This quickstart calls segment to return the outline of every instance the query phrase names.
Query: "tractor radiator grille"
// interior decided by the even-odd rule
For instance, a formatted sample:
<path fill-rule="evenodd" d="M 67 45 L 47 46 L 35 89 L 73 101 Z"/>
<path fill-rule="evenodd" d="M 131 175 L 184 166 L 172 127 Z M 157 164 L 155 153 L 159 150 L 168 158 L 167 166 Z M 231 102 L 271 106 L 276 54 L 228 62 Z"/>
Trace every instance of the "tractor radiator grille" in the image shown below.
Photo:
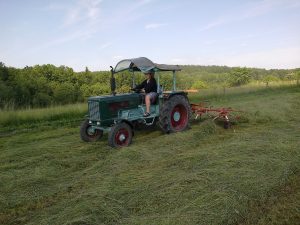
<path fill-rule="evenodd" d="M 99 104 L 100 103 L 95 101 L 91 101 L 88 103 L 89 113 L 89 118 L 92 120 L 100 120 Z"/>

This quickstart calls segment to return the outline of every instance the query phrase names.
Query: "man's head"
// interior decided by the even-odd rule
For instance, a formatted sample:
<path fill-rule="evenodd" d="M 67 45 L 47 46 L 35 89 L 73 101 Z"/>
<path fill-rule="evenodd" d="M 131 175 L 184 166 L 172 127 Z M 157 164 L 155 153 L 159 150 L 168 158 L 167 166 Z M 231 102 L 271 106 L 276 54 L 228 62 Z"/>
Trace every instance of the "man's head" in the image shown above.
<path fill-rule="evenodd" d="M 152 70 L 148 71 L 144 73 L 147 78 L 153 78 L 154 76 L 154 72 L 155 71 Z"/>

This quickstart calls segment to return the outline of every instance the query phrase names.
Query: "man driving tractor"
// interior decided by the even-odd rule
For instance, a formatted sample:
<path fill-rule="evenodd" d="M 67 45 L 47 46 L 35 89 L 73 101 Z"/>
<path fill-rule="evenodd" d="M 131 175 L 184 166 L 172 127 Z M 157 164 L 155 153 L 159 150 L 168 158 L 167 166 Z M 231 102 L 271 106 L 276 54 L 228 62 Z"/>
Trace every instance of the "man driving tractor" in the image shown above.
<path fill-rule="evenodd" d="M 149 117 L 150 115 L 150 107 L 151 103 L 153 103 L 157 97 L 157 83 L 154 77 L 154 72 L 155 71 L 151 70 L 145 73 L 146 79 L 140 84 L 135 87 L 135 90 L 139 90 L 144 89 L 145 93 L 145 97 L 146 111 L 144 114 L 144 117 Z"/>

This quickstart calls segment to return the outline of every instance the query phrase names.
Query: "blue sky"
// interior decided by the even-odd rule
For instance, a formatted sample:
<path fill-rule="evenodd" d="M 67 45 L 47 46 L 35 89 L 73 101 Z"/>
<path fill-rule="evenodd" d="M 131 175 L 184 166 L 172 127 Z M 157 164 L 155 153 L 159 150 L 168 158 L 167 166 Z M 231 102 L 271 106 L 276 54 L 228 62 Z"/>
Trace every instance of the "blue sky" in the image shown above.
<path fill-rule="evenodd" d="M 0 44 L 0 60 L 9 66 L 20 67 L 44 64 L 65 65 L 71 67 L 76 71 L 83 71 L 86 65 L 90 70 L 108 70 L 110 65 L 114 66 L 120 59 L 144 56 L 158 63 L 179 64 L 217 65 L 257 67 L 262 68 L 300 68 L 300 0 L 230 0 L 226 1 L 208 0 L 82 0 L 49 1 L 45 0 L 0 0 L 0 23 L 1 27 Z"/>

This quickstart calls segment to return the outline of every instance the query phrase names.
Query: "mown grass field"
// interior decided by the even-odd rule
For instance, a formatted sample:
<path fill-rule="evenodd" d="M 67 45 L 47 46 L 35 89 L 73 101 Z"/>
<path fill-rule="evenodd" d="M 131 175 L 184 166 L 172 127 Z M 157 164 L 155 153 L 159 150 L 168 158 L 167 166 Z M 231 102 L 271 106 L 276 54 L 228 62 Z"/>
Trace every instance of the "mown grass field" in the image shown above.
<path fill-rule="evenodd" d="M 295 86 L 256 90 L 227 92 L 226 95 L 211 93 L 205 95 L 201 93 L 190 96 L 192 102 L 197 102 L 204 98 L 209 100 L 213 106 L 230 106 L 247 112 L 248 121 L 235 125 L 232 129 L 226 130 L 205 119 L 194 121 L 190 129 L 184 132 L 164 136 L 159 129 L 136 131 L 132 146 L 121 149 L 112 149 L 107 144 L 107 134 L 101 141 L 94 143 L 83 143 L 79 137 L 80 116 L 85 114 L 85 106 L 81 105 L 73 114 L 66 110 L 62 113 L 57 112 L 54 117 L 47 117 L 48 113 L 32 110 L 27 117 L 22 113 L 12 119 L 5 119 L 1 113 L 0 162 L 0 224 L 156 224 L 204 224 L 282 224 L 297 225 L 300 221 L 300 99 L 300 88 Z M 31 120 L 25 118 L 32 118 L 35 112 L 41 119 Z"/>

